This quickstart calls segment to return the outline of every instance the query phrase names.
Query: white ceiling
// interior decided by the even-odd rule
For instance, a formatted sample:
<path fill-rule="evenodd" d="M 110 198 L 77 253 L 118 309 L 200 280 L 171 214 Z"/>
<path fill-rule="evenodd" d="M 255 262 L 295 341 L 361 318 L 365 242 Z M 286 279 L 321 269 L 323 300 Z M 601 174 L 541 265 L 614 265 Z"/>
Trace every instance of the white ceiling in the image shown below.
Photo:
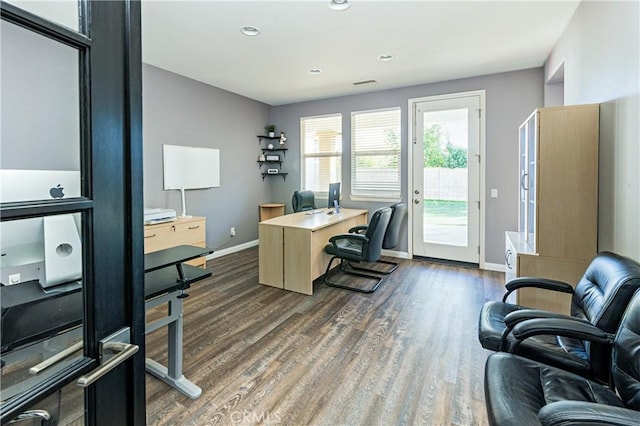
<path fill-rule="evenodd" d="M 351 0 L 352 6 L 345 11 L 335 11 L 328 8 L 329 0 L 263 1 L 233 0 L 188 1 L 144 0 L 142 6 L 143 62 L 272 105 L 278 105 L 521 69 L 542 66 L 580 1 L 437 1 Z M 244 36 L 240 30 L 244 25 L 260 28 L 261 34 L 255 37 Z M 351 83 L 374 78 L 378 83 L 357 87 Z M 382 62 L 377 59 L 382 54 L 394 55 L 391 62 Z M 321 69 L 320 75 L 309 74 L 311 68 Z"/>

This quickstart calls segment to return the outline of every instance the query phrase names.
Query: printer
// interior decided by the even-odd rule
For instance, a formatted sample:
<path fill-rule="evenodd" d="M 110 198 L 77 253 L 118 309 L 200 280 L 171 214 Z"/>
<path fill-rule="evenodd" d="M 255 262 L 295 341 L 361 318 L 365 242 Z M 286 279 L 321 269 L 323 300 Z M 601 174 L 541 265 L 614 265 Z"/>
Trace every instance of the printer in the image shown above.
<path fill-rule="evenodd" d="M 176 211 L 174 209 L 152 208 L 144 208 L 144 224 L 149 225 L 172 221 L 177 219 Z"/>

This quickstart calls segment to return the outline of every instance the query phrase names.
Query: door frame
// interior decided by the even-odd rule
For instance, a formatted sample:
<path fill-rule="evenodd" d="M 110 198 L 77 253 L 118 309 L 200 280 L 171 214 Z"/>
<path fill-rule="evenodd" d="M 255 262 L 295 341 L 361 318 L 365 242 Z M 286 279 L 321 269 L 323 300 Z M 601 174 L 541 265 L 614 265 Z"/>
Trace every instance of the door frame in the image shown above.
<path fill-rule="evenodd" d="M 452 99 L 463 97 L 478 96 L 480 100 L 479 139 L 480 165 L 480 171 L 479 194 L 480 201 L 479 222 L 479 245 L 480 249 L 479 258 L 479 268 L 484 270 L 485 260 L 485 178 L 486 173 L 485 169 L 486 159 L 485 161 L 486 149 L 485 139 L 486 95 L 486 89 L 477 90 L 413 98 L 408 99 L 408 118 L 407 122 L 408 146 L 407 152 L 408 156 L 408 173 L 407 177 L 408 199 L 408 203 L 412 203 L 412 195 L 414 192 L 414 185 L 413 146 L 416 142 L 416 121 L 414 115 L 414 105 L 418 103 L 423 102 Z M 413 258 L 414 254 L 413 243 L 413 208 L 408 208 L 408 250 L 409 258 Z"/>
<path fill-rule="evenodd" d="M 84 392 L 84 419 L 87 425 L 144 424 L 146 419 L 145 382 L 145 322 L 144 293 L 142 148 L 142 78 L 141 43 L 141 4 L 135 0 L 89 2 L 80 4 L 83 9 L 82 32 L 89 21 L 88 34 L 77 32 L 8 3 L 1 2 L 2 19 L 79 50 L 80 110 L 82 197 L 65 201 L 42 201 L 8 203 L 0 206 L 4 219 L 46 215 L 70 211 L 83 212 L 88 221 L 83 227 L 84 250 L 91 250 L 83 255 L 84 292 L 84 359 L 54 379 L 32 389 L 18 400 L 0 410 L 0 416 L 3 424 L 100 364 L 100 340 L 123 327 L 130 327 L 130 342 L 139 346 L 138 353 L 108 373 Z"/>

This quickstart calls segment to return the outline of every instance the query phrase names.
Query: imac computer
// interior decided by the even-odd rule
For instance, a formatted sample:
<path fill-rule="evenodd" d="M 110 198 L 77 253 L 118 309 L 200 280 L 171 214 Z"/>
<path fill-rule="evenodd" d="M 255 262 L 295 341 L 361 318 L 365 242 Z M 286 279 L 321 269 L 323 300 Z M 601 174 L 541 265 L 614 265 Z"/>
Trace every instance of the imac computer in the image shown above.
<path fill-rule="evenodd" d="M 12 285 L 27 281 L 38 280 L 43 289 L 81 280 L 82 276 L 82 246 L 79 232 L 81 220 L 79 213 L 73 213 L 0 222 L 0 242 L 2 250 L 0 261 L 0 282 L 4 285 Z M 0 202 L 4 203 L 25 201 L 69 198 L 81 196 L 80 171 L 42 170 L 0 170 Z"/>
<path fill-rule="evenodd" d="M 328 209 L 335 208 L 335 213 L 339 213 L 340 188 L 341 184 L 339 183 L 330 183 L 329 187 L 328 198 Z"/>

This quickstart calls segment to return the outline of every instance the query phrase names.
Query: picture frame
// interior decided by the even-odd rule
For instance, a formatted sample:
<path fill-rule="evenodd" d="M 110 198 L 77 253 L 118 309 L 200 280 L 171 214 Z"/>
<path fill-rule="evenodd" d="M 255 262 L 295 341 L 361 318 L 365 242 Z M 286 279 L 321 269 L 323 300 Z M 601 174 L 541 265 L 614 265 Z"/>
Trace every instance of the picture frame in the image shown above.
<path fill-rule="evenodd" d="M 270 155 L 266 155 L 266 161 L 280 161 L 280 155 L 276 154 L 268 154 Z"/>

